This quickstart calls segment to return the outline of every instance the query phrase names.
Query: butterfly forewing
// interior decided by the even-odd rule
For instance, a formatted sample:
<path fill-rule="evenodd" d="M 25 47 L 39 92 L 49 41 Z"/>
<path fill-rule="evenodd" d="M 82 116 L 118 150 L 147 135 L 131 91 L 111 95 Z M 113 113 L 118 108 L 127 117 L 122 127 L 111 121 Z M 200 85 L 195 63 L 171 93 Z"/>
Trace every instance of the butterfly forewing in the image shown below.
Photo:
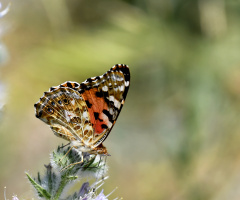
<path fill-rule="evenodd" d="M 91 120 L 93 122 L 94 136 L 94 146 L 97 146 L 104 141 L 110 132 L 117 119 L 125 99 L 129 85 L 130 76 L 128 66 L 124 65 L 115 65 L 111 69 L 101 76 L 93 77 L 95 78 L 90 78 L 85 81 L 80 85 L 80 89 L 79 91 L 82 95 L 87 104 Z"/>

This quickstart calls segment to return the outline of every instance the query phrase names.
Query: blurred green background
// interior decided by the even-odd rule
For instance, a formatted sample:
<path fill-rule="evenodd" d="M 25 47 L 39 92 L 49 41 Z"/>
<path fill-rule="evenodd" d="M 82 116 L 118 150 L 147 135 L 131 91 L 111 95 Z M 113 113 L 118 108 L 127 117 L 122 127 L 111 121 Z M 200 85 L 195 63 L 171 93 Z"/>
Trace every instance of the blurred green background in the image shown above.
<path fill-rule="evenodd" d="M 56 137 L 46 125 L 35 117 L 34 104 L 49 87 L 58 85 L 66 80 L 81 82 L 87 78 L 102 74 L 115 64 L 120 63 L 128 64 L 131 71 L 131 86 L 124 106 L 116 124 L 105 143 L 111 156 L 108 160 L 110 177 L 104 185 L 105 194 L 110 193 L 115 187 L 119 188 L 110 196 L 110 200 L 118 196 L 124 199 L 153 200 L 207 200 L 236 200 L 240 199 L 240 1 L 236 0 L 53 0 L 21 0 L 13 1 L 9 13 L 0 22 L 0 30 L 5 30 L 5 34 L 1 34 L 1 42 L 7 47 L 9 55 L 8 60 L 0 69 L 0 79 L 6 90 L 5 106 L 1 112 L 0 133 L 0 199 L 3 199 L 3 187 L 6 186 L 8 197 L 16 193 L 20 199 L 29 199 L 33 197 L 32 189 L 24 174 L 25 170 L 35 177 L 37 172 L 44 170 L 43 164 L 48 164 L 50 152 L 65 141 Z M 2 7 L 9 3 L 5 0 Z M 1 97 L 5 94 L 1 89 Z"/>

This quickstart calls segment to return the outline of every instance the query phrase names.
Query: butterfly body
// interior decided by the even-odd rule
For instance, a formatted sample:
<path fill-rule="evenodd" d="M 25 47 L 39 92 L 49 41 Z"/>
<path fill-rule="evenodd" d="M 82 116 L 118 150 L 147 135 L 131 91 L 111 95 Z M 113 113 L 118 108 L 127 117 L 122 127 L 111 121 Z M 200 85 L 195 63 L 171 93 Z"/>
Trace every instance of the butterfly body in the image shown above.
<path fill-rule="evenodd" d="M 123 105 L 129 88 L 130 74 L 129 69 L 127 65 L 118 64 L 112 67 L 111 69 L 101 76 L 90 78 L 80 84 L 76 82 L 72 82 L 68 81 L 55 87 L 51 87 L 48 92 L 45 92 L 38 102 L 34 105 L 36 110 L 36 117 L 40 119 L 48 125 L 49 125 L 55 135 L 71 142 L 71 145 L 83 152 L 88 152 L 92 154 L 109 155 L 105 146 L 101 143 L 106 139 L 115 123 Z"/>

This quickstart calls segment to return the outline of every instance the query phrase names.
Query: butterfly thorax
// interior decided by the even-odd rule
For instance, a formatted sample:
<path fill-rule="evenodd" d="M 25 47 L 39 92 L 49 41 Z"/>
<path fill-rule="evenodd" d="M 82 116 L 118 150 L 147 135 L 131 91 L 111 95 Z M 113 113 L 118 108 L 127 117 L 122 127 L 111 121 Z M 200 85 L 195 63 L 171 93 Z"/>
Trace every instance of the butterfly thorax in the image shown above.
<path fill-rule="evenodd" d="M 108 156 L 111 154 L 108 154 L 108 152 L 105 146 L 102 145 L 104 144 L 100 144 L 100 145 L 96 147 L 84 145 L 78 141 L 71 141 L 71 145 L 75 147 L 77 149 L 82 152 L 87 152 L 91 154 L 98 155 L 103 155 Z"/>

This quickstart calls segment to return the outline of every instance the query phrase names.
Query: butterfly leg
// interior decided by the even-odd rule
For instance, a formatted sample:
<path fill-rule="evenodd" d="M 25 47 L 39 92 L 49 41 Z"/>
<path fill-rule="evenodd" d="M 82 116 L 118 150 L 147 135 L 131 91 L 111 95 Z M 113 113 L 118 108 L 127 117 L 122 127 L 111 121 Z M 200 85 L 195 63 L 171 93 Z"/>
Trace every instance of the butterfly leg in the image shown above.
<path fill-rule="evenodd" d="M 67 156 L 74 146 L 71 146 L 69 150 L 67 152 L 59 161 L 60 162 Z M 76 147 L 75 146 L 75 148 L 76 148 Z"/>
<path fill-rule="evenodd" d="M 63 148 L 71 144 L 70 142 L 65 145 L 61 144 L 63 145 L 59 147 L 62 148 Z"/>
<path fill-rule="evenodd" d="M 80 164 L 83 162 L 83 154 L 81 154 L 81 161 L 74 163 L 71 164 L 67 166 L 60 170 L 61 172 L 70 167 L 71 166 L 75 165 Z"/>

